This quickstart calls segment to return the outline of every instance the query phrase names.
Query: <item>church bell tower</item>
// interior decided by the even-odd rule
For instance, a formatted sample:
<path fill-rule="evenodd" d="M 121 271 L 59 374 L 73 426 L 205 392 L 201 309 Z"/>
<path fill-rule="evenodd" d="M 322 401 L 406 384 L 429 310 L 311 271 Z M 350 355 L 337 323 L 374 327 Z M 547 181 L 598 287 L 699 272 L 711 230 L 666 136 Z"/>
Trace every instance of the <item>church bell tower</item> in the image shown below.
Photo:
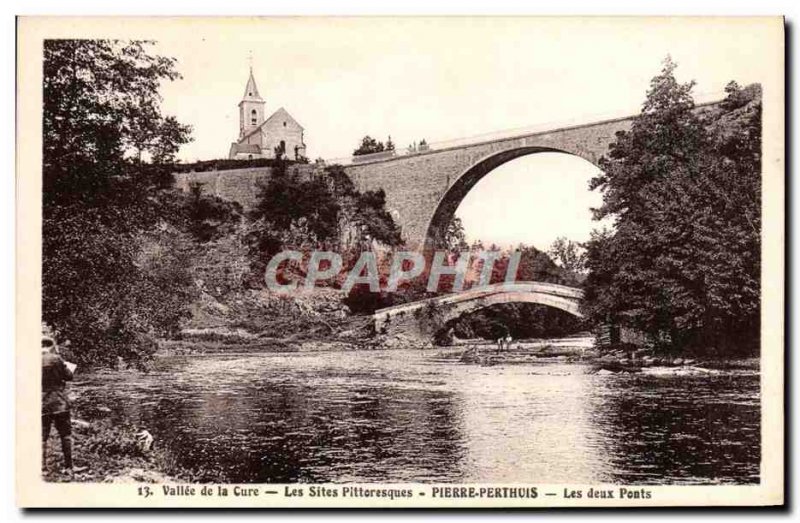
<path fill-rule="evenodd" d="M 243 98 L 239 103 L 240 131 L 239 139 L 241 140 L 245 135 L 260 125 L 264 122 L 264 111 L 265 101 L 261 98 L 253 75 L 252 65 Z"/>

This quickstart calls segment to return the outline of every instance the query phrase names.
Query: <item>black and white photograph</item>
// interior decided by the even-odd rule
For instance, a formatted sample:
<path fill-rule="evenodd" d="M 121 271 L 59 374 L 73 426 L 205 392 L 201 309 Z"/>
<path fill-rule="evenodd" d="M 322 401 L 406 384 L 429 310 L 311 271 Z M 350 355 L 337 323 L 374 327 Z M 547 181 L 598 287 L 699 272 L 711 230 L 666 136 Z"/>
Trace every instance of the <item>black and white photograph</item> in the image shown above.
<path fill-rule="evenodd" d="M 418 17 L 102 18 L 21 17 L 18 21 L 18 222 L 29 234 L 18 234 L 17 406 L 19 500 L 29 506 L 469 507 L 729 505 L 783 504 L 784 21 L 779 17 Z"/>

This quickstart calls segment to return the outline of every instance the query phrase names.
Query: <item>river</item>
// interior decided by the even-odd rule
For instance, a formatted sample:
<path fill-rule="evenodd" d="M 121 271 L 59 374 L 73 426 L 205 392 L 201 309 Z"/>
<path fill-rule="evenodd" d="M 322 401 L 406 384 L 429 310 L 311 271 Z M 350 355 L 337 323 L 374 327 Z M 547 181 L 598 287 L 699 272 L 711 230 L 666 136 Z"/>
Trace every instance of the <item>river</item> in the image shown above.
<path fill-rule="evenodd" d="M 532 364 L 469 365 L 436 356 L 438 351 L 396 350 L 380 351 L 239 354 L 161 357 L 151 373 L 100 373 L 78 378 L 73 387 L 83 403 L 107 405 L 115 418 L 149 430 L 180 466 L 200 472 L 206 470 L 230 482 L 503 482 L 508 483 L 751 484 L 759 482 L 759 378 L 756 372 L 732 371 L 700 376 L 596 375 L 584 364 L 552 361 Z"/>

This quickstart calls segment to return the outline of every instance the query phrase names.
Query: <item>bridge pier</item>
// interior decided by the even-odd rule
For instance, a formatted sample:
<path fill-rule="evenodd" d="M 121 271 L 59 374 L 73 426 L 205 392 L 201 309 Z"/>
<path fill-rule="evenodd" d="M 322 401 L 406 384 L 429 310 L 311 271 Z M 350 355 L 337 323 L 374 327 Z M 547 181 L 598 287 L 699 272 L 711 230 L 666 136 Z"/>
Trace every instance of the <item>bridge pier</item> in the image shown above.
<path fill-rule="evenodd" d="M 400 312 L 392 316 L 386 316 L 375 319 L 375 330 L 377 334 L 386 336 L 391 339 L 401 337 L 410 339 L 420 343 L 429 343 L 433 338 L 435 333 L 421 325 L 417 316 L 412 312 Z"/>

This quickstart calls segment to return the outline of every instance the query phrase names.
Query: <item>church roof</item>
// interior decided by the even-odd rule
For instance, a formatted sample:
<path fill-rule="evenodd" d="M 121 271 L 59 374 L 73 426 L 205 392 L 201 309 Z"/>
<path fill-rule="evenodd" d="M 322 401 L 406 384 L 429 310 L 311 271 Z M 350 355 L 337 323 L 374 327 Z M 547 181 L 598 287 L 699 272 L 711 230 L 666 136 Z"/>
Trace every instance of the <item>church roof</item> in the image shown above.
<path fill-rule="evenodd" d="M 263 102 L 263 100 L 260 96 L 253 74 L 252 68 L 251 67 L 249 76 L 243 98 L 242 102 L 243 101 Z"/>
<path fill-rule="evenodd" d="M 251 130 L 239 139 L 240 142 L 246 139 L 251 136 L 257 132 L 265 125 L 269 122 L 275 119 L 279 119 L 283 121 L 288 121 L 292 122 L 296 125 L 301 129 L 305 128 L 297 122 L 282 106 L 271 115 L 267 118 L 259 125 Z"/>
<path fill-rule="evenodd" d="M 270 121 L 274 119 L 279 119 L 283 121 L 289 121 L 296 125 L 302 129 L 305 129 L 282 107 L 281 107 L 267 118 L 265 120 L 265 124 Z"/>

